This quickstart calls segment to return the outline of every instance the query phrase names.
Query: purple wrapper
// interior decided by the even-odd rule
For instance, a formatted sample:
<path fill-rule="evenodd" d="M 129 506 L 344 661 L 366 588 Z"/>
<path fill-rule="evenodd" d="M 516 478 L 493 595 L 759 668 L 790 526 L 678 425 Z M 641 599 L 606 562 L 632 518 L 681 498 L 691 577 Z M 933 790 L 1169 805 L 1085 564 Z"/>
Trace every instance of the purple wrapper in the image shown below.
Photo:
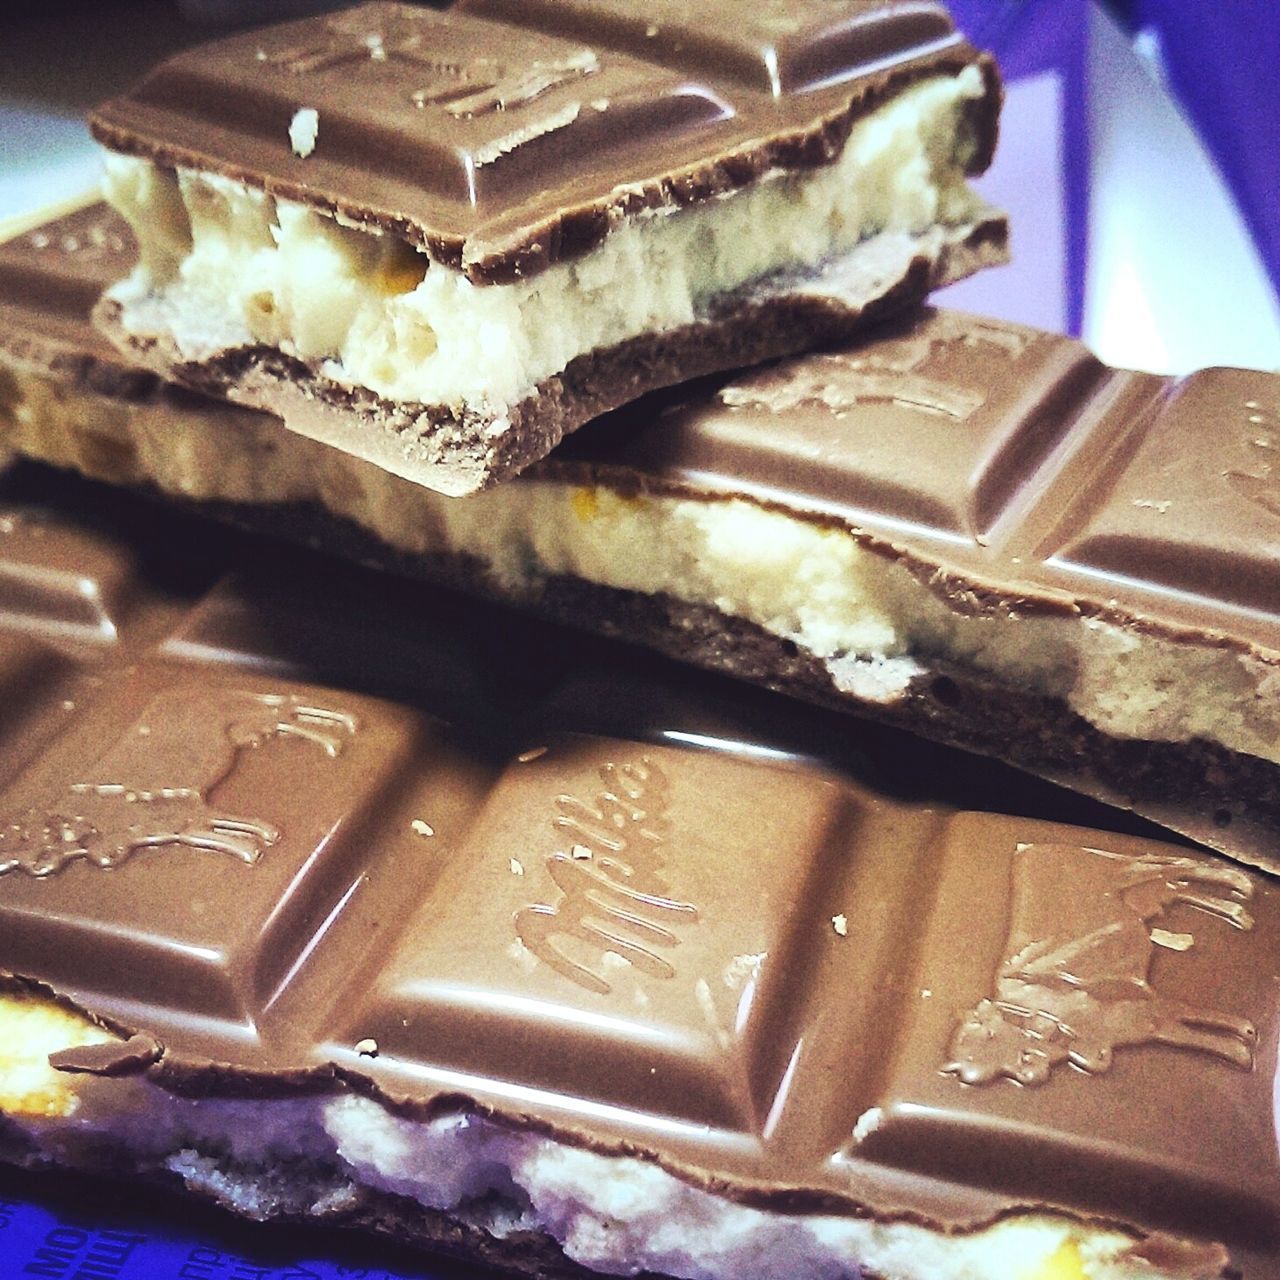
<path fill-rule="evenodd" d="M 191 1221 L 180 1218 L 171 1205 L 154 1203 L 146 1196 L 140 1208 L 124 1200 L 124 1194 L 74 1178 L 53 1188 L 44 1178 L 29 1179 L 7 1170 L 0 1181 L 0 1280 L 185 1280 L 466 1280 L 461 1271 L 388 1257 L 374 1244 L 347 1247 L 274 1229 L 266 1231 L 219 1220 L 211 1212 L 196 1210 Z"/>
<path fill-rule="evenodd" d="M 994 50 L 1008 85 L 999 152 L 991 172 L 977 184 L 988 199 L 1011 215 L 1013 259 L 1012 266 L 984 273 L 941 294 L 942 303 L 1074 335 L 1081 333 L 1084 310 L 1090 167 L 1086 96 L 1087 0 L 953 0 L 950 6 L 958 24 L 975 44 Z"/>
<path fill-rule="evenodd" d="M 1229 0 L 1222 4 L 1191 3 L 1186 0 L 1135 0 L 1132 16 L 1137 26 L 1155 32 L 1171 87 L 1224 174 L 1263 259 L 1273 286 L 1280 292 L 1280 112 L 1276 107 L 1275 68 L 1280 65 L 1280 7 L 1275 0 Z"/>

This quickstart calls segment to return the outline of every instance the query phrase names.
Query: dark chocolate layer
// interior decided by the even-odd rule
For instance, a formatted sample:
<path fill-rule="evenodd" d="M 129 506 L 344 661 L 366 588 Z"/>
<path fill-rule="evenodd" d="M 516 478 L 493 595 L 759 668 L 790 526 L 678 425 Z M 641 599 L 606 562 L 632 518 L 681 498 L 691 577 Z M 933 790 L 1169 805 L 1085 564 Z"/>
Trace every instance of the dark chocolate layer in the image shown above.
<path fill-rule="evenodd" d="M 5 498 L 0 597 L 0 823 L 0 968 L 38 980 L 138 1037 L 122 1045 L 120 1063 L 57 1054 L 62 1071 L 81 1070 L 87 1118 L 127 1069 L 183 1091 L 261 1095 L 343 1087 L 379 1096 L 412 1115 L 464 1105 L 604 1152 L 641 1151 L 691 1182 L 775 1210 L 828 1209 L 968 1228 L 1021 1208 L 1048 1207 L 1166 1237 L 1224 1244 L 1254 1258 L 1280 1259 L 1280 1163 L 1272 1101 L 1280 1022 L 1272 977 L 1280 960 L 1280 889 L 1204 853 L 1108 831 L 950 807 L 947 771 L 915 780 L 935 802 L 902 799 L 872 782 L 883 742 L 872 727 L 477 606 L 255 544 L 240 551 L 205 531 L 200 568 L 181 568 L 188 533 L 101 497 L 95 519 L 81 486 L 64 486 L 62 512 L 31 506 L 36 477 L 16 475 Z M 111 621 L 91 641 L 67 625 L 66 578 Z M 970 804 L 1010 785 L 953 756 Z"/>
<path fill-rule="evenodd" d="M 739 188 L 772 169 L 810 169 L 838 156 L 854 122 L 915 81 L 977 64 L 986 80 L 986 96 L 973 105 L 971 170 L 984 170 L 994 148 L 1001 89 L 993 65 L 962 41 L 941 4 L 810 0 L 742 6 L 730 0 L 637 7 L 619 0 L 525 3 L 521 0 L 462 0 L 443 14 L 404 4 L 372 3 L 341 13 L 238 35 L 178 55 L 158 67 L 129 94 L 102 105 L 91 120 L 96 135 L 107 147 L 174 166 L 208 169 L 365 225 L 391 230 L 484 285 L 524 277 L 591 249 L 623 218 L 646 209 L 692 205 Z M 317 109 L 320 129 L 313 153 L 301 156 L 291 146 L 290 123 L 297 111 Z"/>

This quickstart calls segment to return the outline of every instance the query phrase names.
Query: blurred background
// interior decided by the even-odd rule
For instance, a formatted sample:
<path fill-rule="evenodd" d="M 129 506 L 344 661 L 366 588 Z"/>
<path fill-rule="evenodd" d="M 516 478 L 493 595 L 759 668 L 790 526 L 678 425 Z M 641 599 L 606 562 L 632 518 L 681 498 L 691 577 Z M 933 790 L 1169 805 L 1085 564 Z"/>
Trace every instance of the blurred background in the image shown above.
<path fill-rule="evenodd" d="M 1009 82 L 1000 153 L 983 187 L 1013 218 L 1015 263 L 948 291 L 948 304 L 1081 335 L 1109 362 L 1168 373 L 1216 363 L 1280 369 L 1280 112 L 1274 104 L 1274 69 L 1280 65 L 1280 3 L 1267 0 L 951 0 L 956 19 L 974 42 L 996 50 Z M 339 7 L 323 0 L 122 0 L 93 3 L 54 0 L 41 5 L 5 6 L 10 16 L 0 20 L 0 221 L 76 193 L 94 180 L 98 162 L 81 117 L 95 101 L 125 86 L 166 51 L 207 38 L 221 28 Z"/>

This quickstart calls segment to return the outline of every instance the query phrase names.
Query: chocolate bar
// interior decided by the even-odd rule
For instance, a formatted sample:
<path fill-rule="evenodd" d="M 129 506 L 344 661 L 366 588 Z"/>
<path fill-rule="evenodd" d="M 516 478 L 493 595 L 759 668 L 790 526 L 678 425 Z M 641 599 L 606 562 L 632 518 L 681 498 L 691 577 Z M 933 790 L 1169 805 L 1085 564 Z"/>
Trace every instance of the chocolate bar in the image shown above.
<path fill-rule="evenodd" d="M 389 2 L 237 36 L 175 56 L 91 118 L 95 135 L 108 149 L 108 193 L 141 237 L 140 267 L 104 300 L 100 321 L 131 357 L 175 381 L 281 415 L 288 426 L 446 494 L 465 494 L 523 469 L 587 419 L 662 385 L 827 343 L 1005 255 L 1005 223 L 964 182 L 989 164 L 1001 93 L 992 62 L 963 42 L 940 4 L 797 0 L 748 6 L 714 0 L 636 6 L 621 0 L 462 0 L 445 13 Z"/>
<path fill-rule="evenodd" d="M 0 445 L 97 476 L 112 471 L 127 458 L 150 454 L 148 469 L 166 473 L 165 490 L 181 494 L 187 481 L 168 467 L 195 441 L 192 436 L 179 449 L 171 436 L 171 422 L 198 424 L 200 457 L 188 454 L 178 469 L 199 474 L 237 472 L 237 486 L 251 486 L 255 460 L 218 443 L 218 432 L 228 430 L 239 439 L 238 424 L 250 432 L 259 425 L 260 414 L 181 389 L 127 360 L 90 324 L 90 313 L 105 287 L 128 271 L 137 256 L 136 242 L 126 222 L 92 193 L 85 196 L 81 207 L 47 222 L 39 221 L 0 244 L 0 422 L 5 436 Z M 198 484 L 191 497 L 211 496 Z"/>
<path fill-rule="evenodd" d="M 1070 1277 L 1269 1277 L 1280 1262 L 1280 1157 L 1274 1117 L 1280 889 L 1235 865 L 1165 842 L 1008 814 L 958 811 L 940 794 L 955 773 L 971 802 L 1018 789 L 995 769 L 919 745 L 910 776 L 925 794 L 908 800 L 873 782 L 886 731 L 773 695 L 407 585 L 204 530 L 199 563 L 187 554 L 191 529 L 131 500 L 16 472 L 0 497 L 0 1056 L 0 1140 L 6 1160 L 164 1182 L 254 1217 L 359 1225 L 540 1278 L 642 1271 L 660 1276 L 1048 1280 Z"/>
<path fill-rule="evenodd" d="M 1136 811 L 1207 844 L 1274 871 L 1280 819 L 1280 718 L 1275 710 L 1280 628 L 1275 616 L 1280 529 L 1272 459 L 1280 442 L 1277 376 L 1219 369 L 1178 381 L 1105 368 L 1077 343 L 1022 327 L 934 311 L 848 350 L 809 357 L 639 405 L 584 429 L 526 478 L 463 503 L 448 501 L 245 413 L 221 423 L 207 401 L 135 415 L 121 399 L 69 392 L 64 379 L 28 360 L 17 405 L 0 429 L 19 451 L 110 481 L 202 500 L 204 510 L 652 645 L 672 655 L 985 753 Z M 0 353 L 42 322 L 35 313 L 59 294 L 60 259 L 44 254 L 49 280 L 36 289 L 27 248 L 0 246 L 0 305 L 9 308 Z"/>

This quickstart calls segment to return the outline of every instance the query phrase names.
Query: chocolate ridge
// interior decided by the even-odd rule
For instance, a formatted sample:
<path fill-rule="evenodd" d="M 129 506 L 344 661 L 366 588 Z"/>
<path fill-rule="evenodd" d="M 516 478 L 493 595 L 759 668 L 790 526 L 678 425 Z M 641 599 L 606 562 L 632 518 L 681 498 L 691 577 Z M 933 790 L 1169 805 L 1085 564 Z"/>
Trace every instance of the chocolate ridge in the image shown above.
<path fill-rule="evenodd" d="M 689 207 L 745 187 L 771 171 L 805 171 L 829 164 L 838 157 L 854 124 L 908 86 L 930 75 L 955 74 L 971 64 L 980 67 L 985 95 L 967 110 L 975 144 L 967 172 L 984 172 L 995 151 L 1003 90 L 994 59 L 972 47 L 953 31 L 949 41 L 917 55 L 900 49 L 896 64 L 855 72 L 838 84 L 766 100 L 736 84 L 743 114 L 718 129 L 726 142 L 701 144 L 696 160 L 652 162 L 659 168 L 647 177 L 602 183 L 582 179 L 587 189 L 549 200 L 525 200 L 505 220 L 476 221 L 464 232 L 441 230 L 428 197 L 419 197 L 420 210 L 403 207 L 413 196 L 401 190 L 402 208 L 369 200 L 367 182 L 344 178 L 339 170 L 320 179 L 313 163 L 292 155 L 283 127 L 267 139 L 264 119 L 245 124 L 227 107 L 224 120 L 207 89 L 197 95 L 208 118 L 198 120 L 151 101 L 153 83 L 204 73 L 205 62 L 221 57 L 233 66 L 239 53 L 248 58 L 249 38 L 234 37 L 170 59 L 129 93 L 102 104 L 88 117 L 93 136 L 106 148 L 166 166 L 216 172 L 279 197 L 300 202 L 333 218 L 403 238 L 481 286 L 531 278 L 551 265 L 587 254 L 624 220 L 646 211 Z M 258 34 L 263 40 L 315 31 L 321 20 L 269 29 Z M 604 28 L 593 33 L 599 46 L 630 61 L 637 50 L 609 46 Z M 464 31 L 477 20 L 463 4 L 447 12 Z M 246 136 L 262 154 L 255 164 L 243 160 Z M 307 86 L 298 85 L 295 92 L 298 106 L 306 105 Z"/>

